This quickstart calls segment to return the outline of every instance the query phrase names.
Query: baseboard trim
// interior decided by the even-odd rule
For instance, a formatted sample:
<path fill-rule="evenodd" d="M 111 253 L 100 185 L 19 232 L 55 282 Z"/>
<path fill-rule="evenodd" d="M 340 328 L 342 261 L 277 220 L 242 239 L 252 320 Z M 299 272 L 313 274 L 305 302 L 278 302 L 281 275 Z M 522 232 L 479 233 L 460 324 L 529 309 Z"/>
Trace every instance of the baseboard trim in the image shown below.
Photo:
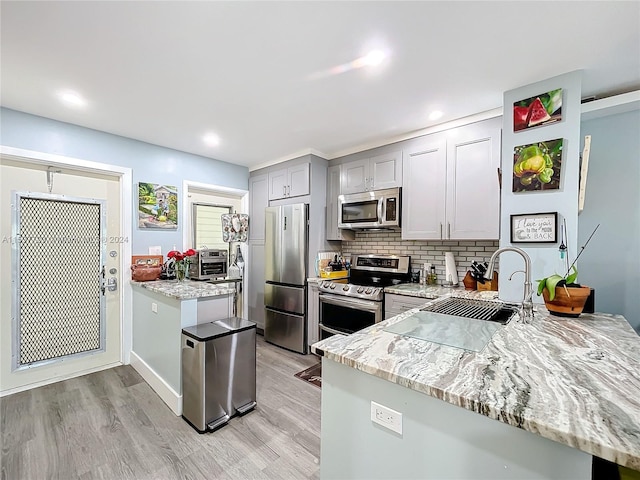
<path fill-rule="evenodd" d="M 0 398 L 6 396 L 47 385 L 97 372 L 123 365 L 122 361 L 107 364 L 73 373 L 57 376 L 40 381 L 1 391 L 0 392 Z"/>
<path fill-rule="evenodd" d="M 182 395 L 178 393 L 163 379 L 142 359 L 132 350 L 130 353 L 130 365 L 134 368 L 169 407 L 173 411 L 175 415 L 180 416 L 182 413 Z"/>

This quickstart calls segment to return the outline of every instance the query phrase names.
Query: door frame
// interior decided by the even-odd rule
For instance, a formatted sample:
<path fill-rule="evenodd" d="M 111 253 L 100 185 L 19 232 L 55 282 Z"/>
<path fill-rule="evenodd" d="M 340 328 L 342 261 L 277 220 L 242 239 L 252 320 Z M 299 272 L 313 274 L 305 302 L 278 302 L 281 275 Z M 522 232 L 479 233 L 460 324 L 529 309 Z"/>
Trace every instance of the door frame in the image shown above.
<path fill-rule="evenodd" d="M 232 195 L 240 198 L 241 210 L 242 213 L 249 211 L 249 191 L 235 188 L 203 183 L 189 180 L 183 180 L 182 185 L 182 214 L 184 219 L 190 218 L 191 213 L 189 201 L 189 189 L 197 189 L 206 191 L 213 195 L 219 194 L 226 195 Z M 249 251 L 248 242 L 240 242 L 240 247 L 245 263 L 245 270 L 243 274 L 243 280 L 247 276 L 247 266 L 249 262 Z M 248 289 L 245 281 L 243 282 L 242 294 L 243 316 L 248 319 L 248 311 L 246 306 L 248 305 Z M 193 224 L 189 220 L 190 229 L 183 228 L 183 249 L 192 243 L 192 234 Z"/>
<path fill-rule="evenodd" d="M 120 228 L 121 236 L 132 240 L 132 168 L 47 153 L 0 145 L 0 155 L 9 159 L 23 163 L 65 168 L 115 177 L 119 179 L 120 195 Z M 128 273 L 132 250 L 131 241 L 122 244 L 119 265 L 121 276 L 120 304 L 119 308 L 120 326 L 120 363 L 129 364 L 132 345 L 132 289 Z M 36 386 L 31 384 L 30 388 Z"/>

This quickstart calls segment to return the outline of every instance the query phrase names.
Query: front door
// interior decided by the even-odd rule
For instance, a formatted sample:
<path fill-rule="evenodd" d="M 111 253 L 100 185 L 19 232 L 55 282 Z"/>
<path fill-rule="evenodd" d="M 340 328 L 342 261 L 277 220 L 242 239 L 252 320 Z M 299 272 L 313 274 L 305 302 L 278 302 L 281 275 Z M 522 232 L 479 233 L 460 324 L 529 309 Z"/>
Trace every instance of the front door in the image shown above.
<path fill-rule="evenodd" d="M 120 256 L 122 243 L 128 240 L 120 235 L 120 178 L 62 168 L 47 172 L 47 167 L 1 158 L 0 190 L 2 198 L 0 209 L 2 237 L 0 256 L 3 266 L 0 270 L 1 356 L 0 389 L 3 393 L 20 390 L 120 364 L 121 356 Z"/>

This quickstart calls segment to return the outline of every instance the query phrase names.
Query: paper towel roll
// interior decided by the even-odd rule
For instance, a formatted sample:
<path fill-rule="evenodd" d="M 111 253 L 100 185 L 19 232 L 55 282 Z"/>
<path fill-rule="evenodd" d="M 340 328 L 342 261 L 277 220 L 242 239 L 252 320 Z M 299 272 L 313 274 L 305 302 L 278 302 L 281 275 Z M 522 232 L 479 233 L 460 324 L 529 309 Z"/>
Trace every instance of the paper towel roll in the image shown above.
<path fill-rule="evenodd" d="M 458 281 L 457 270 L 453 253 L 451 252 L 445 252 L 445 275 L 444 284 L 458 285 Z"/>

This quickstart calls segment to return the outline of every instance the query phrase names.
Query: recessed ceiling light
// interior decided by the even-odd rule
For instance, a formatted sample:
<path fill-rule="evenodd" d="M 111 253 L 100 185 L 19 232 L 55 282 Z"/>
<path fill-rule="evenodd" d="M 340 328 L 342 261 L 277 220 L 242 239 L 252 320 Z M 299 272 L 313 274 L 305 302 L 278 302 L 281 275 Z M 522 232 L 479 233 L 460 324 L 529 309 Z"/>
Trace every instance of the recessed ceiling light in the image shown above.
<path fill-rule="evenodd" d="M 85 99 L 81 95 L 74 91 L 66 90 L 59 92 L 58 96 L 61 101 L 66 105 L 71 107 L 80 108 L 85 107 L 87 103 Z"/>
<path fill-rule="evenodd" d="M 428 119 L 434 121 L 439 119 L 443 116 L 443 112 L 438 110 L 437 110 L 430 112 Z"/>
<path fill-rule="evenodd" d="M 373 50 L 363 57 L 362 56 L 362 60 L 365 65 L 372 66 L 376 66 L 381 64 L 386 57 L 385 51 L 379 50 Z"/>
<path fill-rule="evenodd" d="M 207 145 L 212 146 L 217 146 L 220 144 L 220 140 L 218 136 L 216 134 L 212 133 L 207 133 L 209 134 L 204 135 L 203 140 Z"/>

